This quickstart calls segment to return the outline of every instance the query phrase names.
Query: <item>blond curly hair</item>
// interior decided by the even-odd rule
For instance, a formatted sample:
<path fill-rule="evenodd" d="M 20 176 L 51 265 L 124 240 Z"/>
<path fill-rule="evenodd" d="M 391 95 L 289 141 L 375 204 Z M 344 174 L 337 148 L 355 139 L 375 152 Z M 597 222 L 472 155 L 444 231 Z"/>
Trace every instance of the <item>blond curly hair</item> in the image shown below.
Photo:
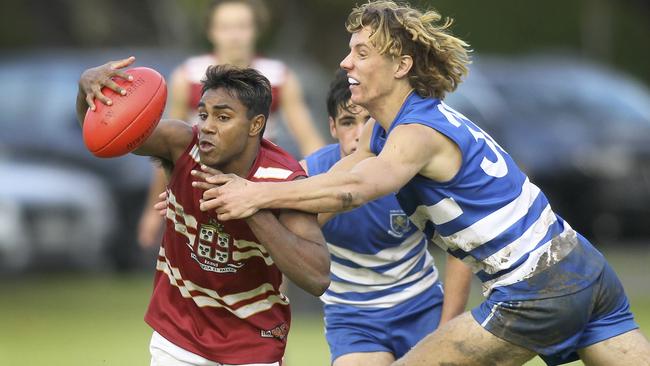
<path fill-rule="evenodd" d="M 467 43 L 449 33 L 449 29 L 452 23 L 452 19 L 446 18 L 443 23 L 438 23 L 442 18 L 440 14 L 432 10 L 423 12 L 411 7 L 407 4 L 401 5 L 392 1 L 378 0 L 366 3 L 353 9 L 346 22 L 346 28 L 351 33 L 355 33 L 368 26 L 371 30 L 370 42 L 383 55 L 397 56 L 410 55 L 413 60 L 413 65 L 407 76 L 410 84 L 421 97 L 434 97 L 442 99 L 448 93 L 454 91 L 468 72 L 468 65 L 471 61 L 469 55 L 470 49 Z"/>

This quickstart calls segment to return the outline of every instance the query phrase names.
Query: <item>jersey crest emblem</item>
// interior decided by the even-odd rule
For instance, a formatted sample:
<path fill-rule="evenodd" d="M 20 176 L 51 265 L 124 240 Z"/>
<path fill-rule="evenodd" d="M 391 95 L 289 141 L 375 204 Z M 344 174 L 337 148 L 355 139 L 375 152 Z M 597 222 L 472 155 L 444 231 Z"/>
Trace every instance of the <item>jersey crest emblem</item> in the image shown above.
<path fill-rule="evenodd" d="M 197 261 L 203 270 L 220 273 L 231 272 L 236 272 L 238 268 L 242 267 L 244 263 L 230 263 L 231 239 L 231 235 L 224 231 L 224 226 L 212 218 L 208 223 L 203 223 L 199 225 L 198 234 L 198 245 L 195 253 L 191 253 L 192 258 Z"/>
<path fill-rule="evenodd" d="M 410 221 L 407 215 L 402 211 L 390 211 L 390 230 L 387 232 L 391 235 L 395 237 L 400 238 L 409 230 L 410 226 Z"/>
<path fill-rule="evenodd" d="M 229 258 L 229 249 L 230 235 L 222 231 L 224 226 L 213 221 L 207 224 L 201 224 L 199 230 L 198 256 L 212 260 L 213 260 L 219 263 L 227 263 Z"/>

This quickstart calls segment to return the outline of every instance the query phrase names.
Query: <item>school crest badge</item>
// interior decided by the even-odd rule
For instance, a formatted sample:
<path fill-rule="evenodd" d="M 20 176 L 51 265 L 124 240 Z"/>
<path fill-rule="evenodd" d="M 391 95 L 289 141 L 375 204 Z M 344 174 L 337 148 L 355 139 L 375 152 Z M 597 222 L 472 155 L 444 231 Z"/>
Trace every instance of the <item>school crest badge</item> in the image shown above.
<path fill-rule="evenodd" d="M 400 238 L 409 230 L 410 226 L 410 221 L 407 215 L 402 211 L 390 211 L 390 230 L 387 232 L 391 235 L 395 237 Z"/>

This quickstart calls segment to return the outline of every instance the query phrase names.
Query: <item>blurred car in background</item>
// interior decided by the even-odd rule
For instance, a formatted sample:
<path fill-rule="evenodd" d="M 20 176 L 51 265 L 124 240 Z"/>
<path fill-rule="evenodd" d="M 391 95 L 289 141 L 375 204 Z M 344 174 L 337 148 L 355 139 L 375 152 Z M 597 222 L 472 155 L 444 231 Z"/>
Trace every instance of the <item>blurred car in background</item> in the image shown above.
<path fill-rule="evenodd" d="M 95 266 L 104 260 L 118 269 L 128 269 L 137 266 L 141 255 L 136 242 L 136 227 L 146 197 L 151 171 L 151 163 L 148 158 L 131 155 L 113 159 L 98 159 L 87 151 L 83 143 L 74 108 L 78 78 L 84 69 L 133 54 L 138 58 L 137 65 L 151 66 L 166 76 L 183 57 L 180 53 L 145 50 L 104 50 L 100 51 L 51 52 L 43 51 L 4 56 L 0 60 L 0 127 L 0 235 L 0 262 L 7 268 L 13 267 L 19 268 L 39 264 L 36 259 L 58 253 L 91 253 L 84 262 L 73 259 L 77 264 Z"/>
<path fill-rule="evenodd" d="M 515 58 L 477 57 L 465 82 L 446 99 L 447 103 L 475 121 L 498 141 L 515 159 L 537 185 L 546 193 L 557 212 L 579 231 L 589 237 L 610 241 L 614 239 L 650 237 L 650 102 L 650 93 L 647 88 L 630 78 L 605 67 L 575 58 L 555 55 L 538 55 Z"/>
<path fill-rule="evenodd" d="M 14 159 L 5 160 L 3 155 L 0 159 L 0 177 L 2 177 L 2 188 L 0 192 L 0 260 L 2 272 L 15 272 L 31 268 L 36 269 L 73 268 L 97 269 L 106 264 L 105 251 L 112 230 L 115 226 L 115 210 L 108 187 L 96 175 L 70 167 L 49 165 L 37 162 Z"/>

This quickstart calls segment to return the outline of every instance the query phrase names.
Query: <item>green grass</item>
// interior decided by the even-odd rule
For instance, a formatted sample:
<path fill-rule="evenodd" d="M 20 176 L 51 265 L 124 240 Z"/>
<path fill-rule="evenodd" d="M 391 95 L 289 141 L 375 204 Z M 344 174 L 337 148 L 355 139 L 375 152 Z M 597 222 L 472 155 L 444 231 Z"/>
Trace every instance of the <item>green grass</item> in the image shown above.
<path fill-rule="evenodd" d="M 6 366 L 23 365 L 73 366 L 80 365 L 149 365 L 148 343 L 151 331 L 142 320 L 151 290 L 151 275 L 110 276 L 57 274 L 38 277 L 30 276 L 22 278 L 0 279 L 0 365 Z M 329 366 L 329 356 L 323 333 L 321 316 L 317 314 L 312 316 L 297 314 L 292 323 L 287 357 L 288 365 Z M 618 272 L 630 296 L 636 318 L 647 335 L 650 329 L 650 285 L 647 278 L 647 265 L 650 261 L 650 251 L 646 250 L 626 257 L 608 256 Z M 473 292 L 470 306 L 480 301 L 477 290 Z M 537 359 L 527 365 L 544 365 Z"/>
<path fill-rule="evenodd" d="M 17 365 L 148 365 L 148 342 L 151 332 L 142 320 L 151 290 L 151 280 L 143 276 L 122 278 L 118 277 L 91 277 L 59 276 L 21 279 L 10 282 L 3 282 L 0 287 L 0 364 L 10 366 Z"/>

